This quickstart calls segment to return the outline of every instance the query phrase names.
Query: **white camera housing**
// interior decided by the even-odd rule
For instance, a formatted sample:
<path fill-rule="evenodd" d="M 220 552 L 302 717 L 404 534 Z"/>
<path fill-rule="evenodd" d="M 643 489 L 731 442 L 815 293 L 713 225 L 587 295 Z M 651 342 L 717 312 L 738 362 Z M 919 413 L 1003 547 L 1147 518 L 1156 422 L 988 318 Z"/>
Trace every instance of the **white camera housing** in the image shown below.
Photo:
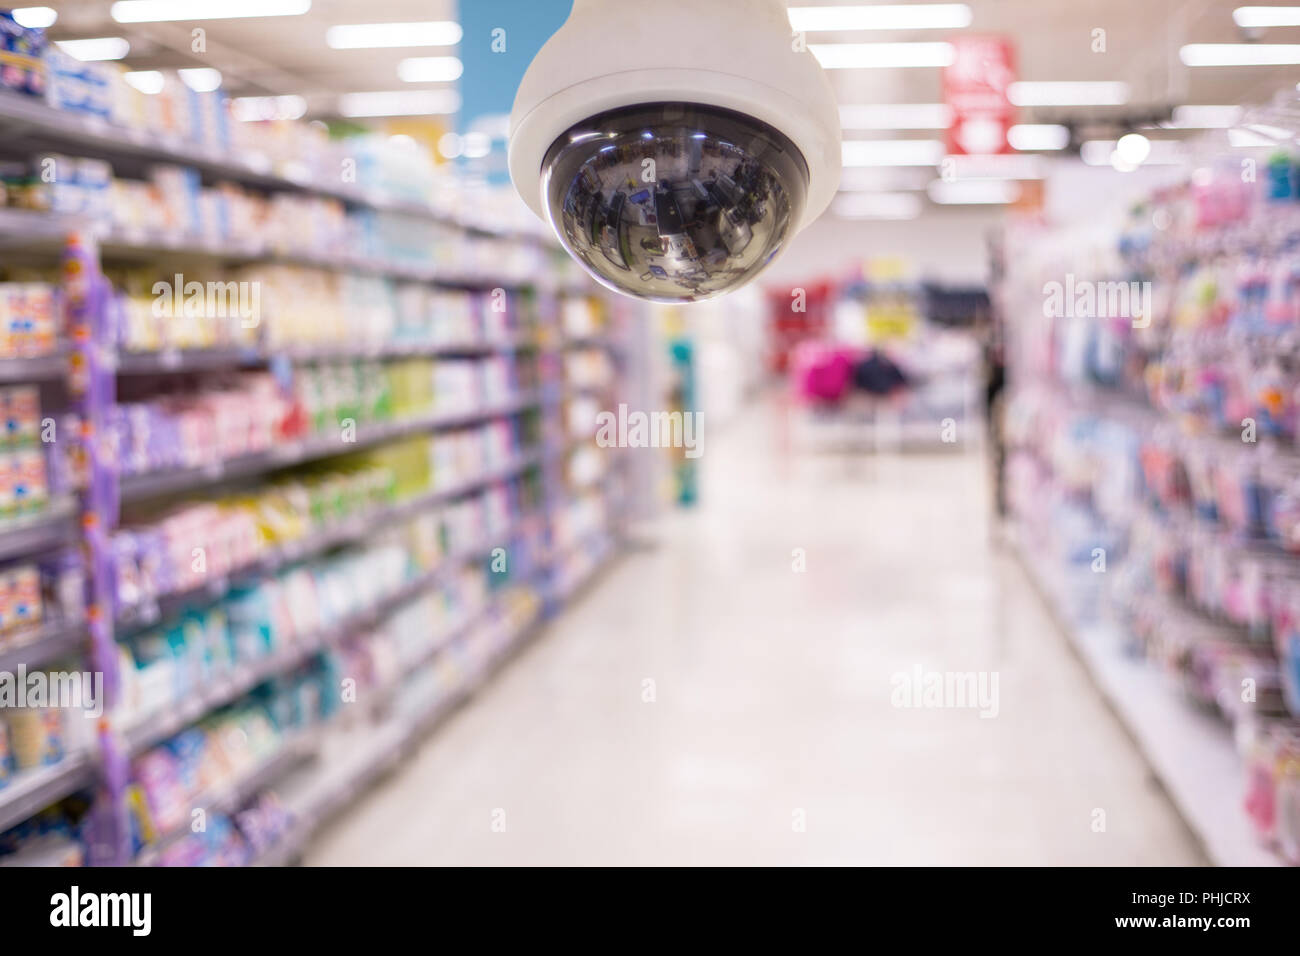
<path fill-rule="evenodd" d="M 601 282 L 629 295 L 666 301 L 704 299 L 742 285 L 765 266 L 794 235 L 823 212 L 839 186 L 841 143 L 838 111 L 833 91 L 817 60 L 792 33 L 784 0 L 575 0 L 570 17 L 534 58 L 521 83 L 511 115 L 509 166 L 514 185 L 530 208 L 554 227 L 564 245 Z M 586 178 L 582 196 L 551 180 L 567 146 L 587 151 L 567 164 L 566 174 Z M 645 165 L 664 180 L 629 177 Z M 592 149 L 617 155 L 595 161 Z M 653 235 L 639 235 L 658 229 L 660 250 Z M 691 139 L 704 143 L 692 152 Z"/>

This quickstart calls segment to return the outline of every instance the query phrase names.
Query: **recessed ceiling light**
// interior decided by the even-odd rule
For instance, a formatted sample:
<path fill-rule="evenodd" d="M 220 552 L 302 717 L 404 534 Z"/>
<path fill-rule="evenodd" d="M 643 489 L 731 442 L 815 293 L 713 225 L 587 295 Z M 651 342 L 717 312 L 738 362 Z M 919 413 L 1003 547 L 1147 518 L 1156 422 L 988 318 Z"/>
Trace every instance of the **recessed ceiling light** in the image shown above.
<path fill-rule="evenodd" d="M 150 95 L 158 94 L 164 89 L 165 81 L 163 74 L 155 69 L 146 71 L 130 71 L 123 74 L 123 79 L 130 85 L 141 92 Z"/>
<path fill-rule="evenodd" d="M 1136 166 L 1140 165 L 1150 156 L 1152 147 L 1151 142 L 1148 138 L 1138 133 L 1130 133 L 1120 137 L 1116 144 L 1116 153 L 1125 165 Z"/>
<path fill-rule="evenodd" d="M 1186 44 L 1180 48 L 1179 55 L 1183 64 L 1190 67 L 1202 67 L 1271 66 L 1300 64 L 1300 44 L 1226 43 Z"/>
<path fill-rule="evenodd" d="M 1022 81 L 1010 84 L 1007 95 L 1013 105 L 1027 107 L 1056 106 L 1088 106 L 1123 105 L 1129 101 L 1129 88 L 1127 83 L 1118 81 Z"/>
<path fill-rule="evenodd" d="M 1100 140 L 1089 140 L 1080 145 L 1080 157 L 1085 164 L 1096 166 L 1115 166 L 1126 170 L 1132 166 L 1177 165 L 1185 162 L 1186 157 L 1181 143 L 1174 140 L 1147 140 L 1146 154 L 1139 163 L 1134 161 L 1141 151 L 1141 145 L 1133 141 L 1121 151 L 1116 141 Z"/>
<path fill-rule="evenodd" d="M 852 167 L 843 170 L 839 186 L 839 192 L 893 192 L 913 190 L 923 190 L 933 176 L 933 171 L 922 167 Z"/>
<path fill-rule="evenodd" d="M 874 43 L 810 44 L 808 48 L 816 57 L 824 69 L 912 68 L 945 67 L 954 63 L 955 52 L 951 42 L 903 42 L 893 43 Z"/>
<path fill-rule="evenodd" d="M 57 11 L 47 6 L 16 8 L 10 11 L 14 21 L 23 27 L 31 29 L 44 29 L 53 25 L 57 20 Z"/>
<path fill-rule="evenodd" d="M 409 115 L 454 114 L 460 107 L 460 96 L 454 89 L 437 89 L 433 90 L 416 90 L 348 93 L 339 97 L 339 109 L 342 116 L 355 118 Z"/>
<path fill-rule="evenodd" d="M 1233 19 L 1237 26 L 1246 29 L 1253 29 L 1275 27 L 1300 26 L 1300 7 L 1292 6 L 1248 6 L 1238 8 L 1233 11 Z"/>
<path fill-rule="evenodd" d="M 401 60 L 398 65 L 398 75 L 404 82 L 450 82 L 459 78 L 463 73 L 463 64 L 459 58 L 450 56 L 440 57 L 415 57 Z"/>
<path fill-rule="evenodd" d="M 829 32 L 883 30 L 956 29 L 967 27 L 972 21 L 971 8 L 965 4 L 884 4 L 876 5 L 790 7 L 788 12 L 792 30 L 804 32 Z"/>
<path fill-rule="evenodd" d="M 936 140 L 849 140 L 842 143 L 842 164 L 849 167 L 894 166 L 934 166 L 943 158 L 945 151 L 944 143 Z"/>
<path fill-rule="evenodd" d="M 130 50 L 130 43 L 123 37 L 106 37 L 74 40 L 56 41 L 56 45 L 64 52 L 80 61 L 98 61 L 119 60 L 127 56 Z"/>
<path fill-rule="evenodd" d="M 1244 128 L 1231 128 L 1226 131 L 1230 148 L 1249 148 L 1276 147 L 1277 144 L 1275 140 L 1252 130 Z"/>
<path fill-rule="evenodd" d="M 853 130 L 947 129 L 951 120 L 951 107 L 943 103 L 927 104 L 885 104 L 843 105 L 839 108 L 842 129 Z"/>
<path fill-rule="evenodd" d="M 219 70 L 213 68 L 203 67 L 201 68 L 184 68 L 177 71 L 180 78 L 189 88 L 197 92 L 211 92 L 220 88 L 223 78 Z"/>
<path fill-rule="evenodd" d="M 927 189 L 928 195 L 933 202 L 945 205 L 971 205 L 1004 204 L 1015 202 L 1021 194 L 1020 183 L 1012 181 L 989 180 L 956 181 L 934 180 Z"/>
<path fill-rule="evenodd" d="M 837 196 L 832 205 L 832 212 L 840 218 L 855 219 L 909 220 L 919 217 L 923 207 L 921 197 L 915 193 L 862 193 L 843 194 Z"/>
<path fill-rule="evenodd" d="M 1007 134 L 1008 143 L 1014 149 L 1024 151 L 1048 151 L 1061 150 L 1068 146 L 1070 139 L 1069 127 L 1053 124 L 1019 124 L 1009 127 Z"/>
<path fill-rule="evenodd" d="M 350 49 L 454 46 L 461 41 L 463 34 L 460 24 L 454 21 L 427 21 L 422 22 L 361 24 L 332 26 L 326 31 L 326 42 L 332 49 Z"/>
<path fill-rule="evenodd" d="M 305 15 L 311 8 L 311 0 L 117 0 L 110 9 L 111 18 L 121 23 L 158 22 Z"/>
<path fill-rule="evenodd" d="M 1178 129 L 1211 129 L 1228 128 L 1237 124 L 1243 112 L 1241 107 L 1236 105 L 1182 105 L 1174 108 L 1169 126 Z"/>
<path fill-rule="evenodd" d="M 1033 180 L 1045 178 L 1044 157 L 1030 153 L 1013 153 L 986 155 L 956 155 L 944 157 L 944 167 L 949 179 L 956 181 L 981 180 Z"/>

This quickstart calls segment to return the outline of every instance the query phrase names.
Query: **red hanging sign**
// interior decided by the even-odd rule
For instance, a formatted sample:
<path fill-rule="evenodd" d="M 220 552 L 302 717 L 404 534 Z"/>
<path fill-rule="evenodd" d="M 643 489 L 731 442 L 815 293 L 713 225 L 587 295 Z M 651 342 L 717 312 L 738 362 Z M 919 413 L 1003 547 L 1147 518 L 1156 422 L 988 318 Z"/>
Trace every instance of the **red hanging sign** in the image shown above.
<path fill-rule="evenodd" d="M 1009 87 L 1015 79 L 1015 52 L 1010 40 L 1002 37 L 959 36 L 951 40 L 955 55 L 952 63 L 943 70 L 944 101 L 951 109 L 947 140 L 948 153 L 954 155 L 987 155 L 1011 152 L 1007 134 L 1016 119 L 1016 110 L 1009 98 Z"/>

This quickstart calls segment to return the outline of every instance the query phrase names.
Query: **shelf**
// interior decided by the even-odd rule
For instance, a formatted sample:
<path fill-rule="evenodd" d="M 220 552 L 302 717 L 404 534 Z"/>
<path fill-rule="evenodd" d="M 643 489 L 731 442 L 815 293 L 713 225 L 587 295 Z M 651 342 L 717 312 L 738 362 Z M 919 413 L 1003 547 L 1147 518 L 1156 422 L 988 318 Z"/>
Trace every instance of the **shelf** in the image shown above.
<path fill-rule="evenodd" d="M 51 550 L 72 540 L 77 527 L 73 517 L 74 509 L 70 501 L 60 501 L 45 512 L 0 523 L 0 561 Z"/>
<path fill-rule="evenodd" d="M 90 784 L 94 776 L 92 762 L 83 754 L 70 754 L 58 764 L 21 772 L 0 789 L 0 833 L 39 813 L 52 804 Z"/>
<path fill-rule="evenodd" d="M 372 347 L 351 348 L 327 347 L 287 347 L 280 349 L 247 348 L 171 349 L 149 352 L 127 352 L 119 354 L 115 360 L 117 374 L 123 376 L 148 375 L 262 366 L 278 360 L 299 364 L 370 360 L 379 361 L 427 357 L 471 357 L 513 353 L 534 347 L 531 338 L 520 336 L 510 341 L 501 343 L 438 344 L 434 343 L 394 343 Z"/>
<path fill-rule="evenodd" d="M 39 211 L 0 207 L 0 246 L 11 249 L 25 249 L 42 246 L 46 246 L 55 251 L 61 250 L 69 234 L 86 228 L 91 224 L 84 218 Z"/>
<path fill-rule="evenodd" d="M 1190 708 L 1175 692 L 1163 674 L 1141 660 L 1125 657 L 1121 651 L 1121 635 L 1106 625 L 1079 627 L 1068 620 L 1062 609 L 1060 582 L 1051 580 L 1043 563 L 1022 543 L 1015 550 L 1026 573 L 1122 724 L 1126 727 L 1189 827 L 1196 835 L 1215 866 L 1278 866 L 1281 861 L 1257 842 L 1243 807 L 1246 782 L 1243 761 L 1236 751 L 1230 728 L 1222 721 Z"/>
<path fill-rule="evenodd" d="M 551 244 L 541 236 L 522 231 L 492 230 L 461 221 L 427 203 L 389 197 L 372 190 L 342 188 L 342 183 L 317 183 L 302 175 L 277 173 L 268 157 L 256 154 L 225 153 L 214 148 L 188 143 L 180 137 L 120 126 L 99 118 L 55 109 L 37 98 L 6 92 L 0 93 L 0 131 L 7 141 L 21 137 L 56 146 L 77 155 L 93 154 L 104 159 L 148 159 L 192 166 L 214 177 L 273 191 L 312 193 L 336 199 L 354 206 L 417 217 L 475 234 L 524 242 Z"/>
<path fill-rule="evenodd" d="M 606 335 L 595 334 L 591 335 L 574 336 L 565 338 L 563 344 L 565 349 L 596 348 L 612 351 L 618 351 L 619 346 L 613 338 Z"/>
<path fill-rule="evenodd" d="M 376 604 L 349 615 L 341 620 L 260 660 L 243 664 L 222 680 L 188 696 L 185 702 L 162 713 L 141 718 L 123 732 L 127 751 L 135 755 L 170 738 L 208 714 L 240 699 L 265 681 L 291 670 L 325 649 L 367 628 L 408 601 L 432 588 L 448 573 L 448 566 L 441 566 L 433 571 L 423 573 L 407 582 Z"/>
<path fill-rule="evenodd" d="M 535 396 L 525 396 L 499 406 L 461 413 L 439 413 L 402 421 L 373 424 L 358 427 L 355 441 L 345 442 L 341 436 L 317 437 L 291 441 L 264 451 L 196 468 L 123 476 L 121 480 L 121 498 L 124 503 L 199 489 L 218 482 L 248 478 L 312 461 L 349 454 L 402 438 L 431 431 L 451 429 L 517 413 L 537 404 Z"/>
<path fill-rule="evenodd" d="M 433 569 L 415 576 L 374 604 L 348 615 L 342 619 L 259 660 L 240 665 L 230 675 L 188 696 L 186 701 L 161 713 L 142 716 L 122 731 L 126 751 L 132 754 L 139 753 L 170 738 L 209 713 L 237 701 L 261 684 L 302 664 L 316 654 L 376 625 L 406 603 L 433 589 L 450 574 L 467 562 L 481 559 L 496 544 L 495 540 L 450 556 Z M 506 538 L 528 521 L 531 515 L 519 519 L 505 534 Z"/>
<path fill-rule="evenodd" d="M 282 742 L 275 752 L 256 764 L 254 768 L 236 780 L 199 795 L 193 802 L 195 808 L 201 808 L 208 814 L 234 814 L 255 796 L 309 757 L 313 744 L 313 732 L 309 730 L 289 735 Z M 134 862 L 135 866 L 155 866 L 164 850 L 192 832 L 188 814 L 180 826 L 163 834 L 141 850 Z"/>
<path fill-rule="evenodd" d="M 69 368 L 68 357 L 61 353 L 42 356 L 0 359 L 0 384 L 11 384 L 33 382 L 55 381 L 66 377 Z"/>
<path fill-rule="evenodd" d="M 175 235 L 108 231 L 100 225 L 94 228 L 102 257 L 137 260 L 163 255 L 178 255 L 234 263 L 269 262 L 335 272 L 351 272 L 377 276 L 403 281 L 466 289 L 523 288 L 545 284 L 533 276 L 503 276 L 498 273 L 474 273 L 456 272 L 440 267 L 337 253 L 319 253 L 285 250 L 259 243 L 210 242 L 198 237 L 179 237 Z"/>
<path fill-rule="evenodd" d="M 446 503 L 491 484 L 509 479 L 540 461 L 539 453 L 533 452 L 519 457 L 507 465 L 441 489 L 431 491 L 374 511 L 353 516 L 299 540 L 286 543 L 273 549 L 250 565 L 208 582 L 201 587 L 163 596 L 152 603 L 143 603 L 118 615 L 116 621 L 119 630 L 151 626 L 186 606 L 218 600 L 229 591 L 232 580 L 271 573 L 305 559 L 325 552 L 335 547 L 364 539 L 379 528 L 405 520 L 438 505 Z"/>
<path fill-rule="evenodd" d="M 413 715 L 395 715 L 377 725 L 337 731 L 323 739 L 320 764 L 301 780 L 281 792 L 281 797 L 294 814 L 295 823 L 286 837 L 255 861 L 256 866 L 283 866 L 293 861 L 303 850 L 314 833 L 386 773 L 398 765 L 412 747 L 476 693 L 505 658 L 541 625 L 541 618 L 535 618 L 515 632 L 504 652 L 489 662 L 483 670 L 469 676 L 465 684 L 446 695 L 429 702 Z"/>
<path fill-rule="evenodd" d="M 86 626 L 83 622 L 47 624 L 29 634 L 19 637 L 17 643 L 0 647 L 0 672 L 15 672 L 20 665 L 30 670 L 39 668 L 52 661 L 85 652 L 88 638 Z"/>

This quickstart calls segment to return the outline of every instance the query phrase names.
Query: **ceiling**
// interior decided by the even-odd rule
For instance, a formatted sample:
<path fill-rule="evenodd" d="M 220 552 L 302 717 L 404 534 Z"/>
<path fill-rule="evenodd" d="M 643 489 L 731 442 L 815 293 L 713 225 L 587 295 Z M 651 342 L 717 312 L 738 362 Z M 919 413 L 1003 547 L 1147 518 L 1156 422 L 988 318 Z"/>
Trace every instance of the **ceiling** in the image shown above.
<path fill-rule="evenodd" d="M 1276 90 L 1300 80 L 1296 67 L 1186 68 L 1178 61 L 1177 48 L 1188 42 L 1223 42 L 1241 39 L 1230 14 L 1243 0 L 968 0 L 974 20 L 966 30 L 813 34 L 809 42 L 846 41 L 937 40 L 956 33 L 996 33 L 1014 38 L 1021 80 L 1125 80 L 1131 85 L 1131 107 L 1163 107 L 1178 103 L 1235 103 L 1264 101 Z M 157 24 L 116 24 L 109 15 L 110 0 L 25 0 L 55 7 L 60 17 L 50 33 L 55 39 L 123 35 L 133 43 L 128 65 L 140 69 L 216 65 L 226 76 L 226 87 L 232 94 L 297 93 L 307 96 L 315 114 L 329 114 L 337 93 L 434 86 L 438 84 L 405 84 L 397 78 L 396 65 L 410 50 L 332 50 L 324 42 L 328 26 L 343 23 L 455 19 L 456 0 L 314 0 L 307 15 Z M 830 74 L 842 103 L 932 103 L 940 101 L 940 72 L 937 68 L 835 70 Z M 1095 115 L 1115 107 L 1029 110 L 1028 120 Z M 207 30 L 207 54 L 190 53 L 190 30 L 197 25 Z M 1269 30 L 1268 42 L 1300 42 L 1300 27 Z M 1105 30 L 1106 52 L 1093 52 L 1095 29 Z M 845 5 L 837 0 L 806 0 L 823 5 Z"/>

